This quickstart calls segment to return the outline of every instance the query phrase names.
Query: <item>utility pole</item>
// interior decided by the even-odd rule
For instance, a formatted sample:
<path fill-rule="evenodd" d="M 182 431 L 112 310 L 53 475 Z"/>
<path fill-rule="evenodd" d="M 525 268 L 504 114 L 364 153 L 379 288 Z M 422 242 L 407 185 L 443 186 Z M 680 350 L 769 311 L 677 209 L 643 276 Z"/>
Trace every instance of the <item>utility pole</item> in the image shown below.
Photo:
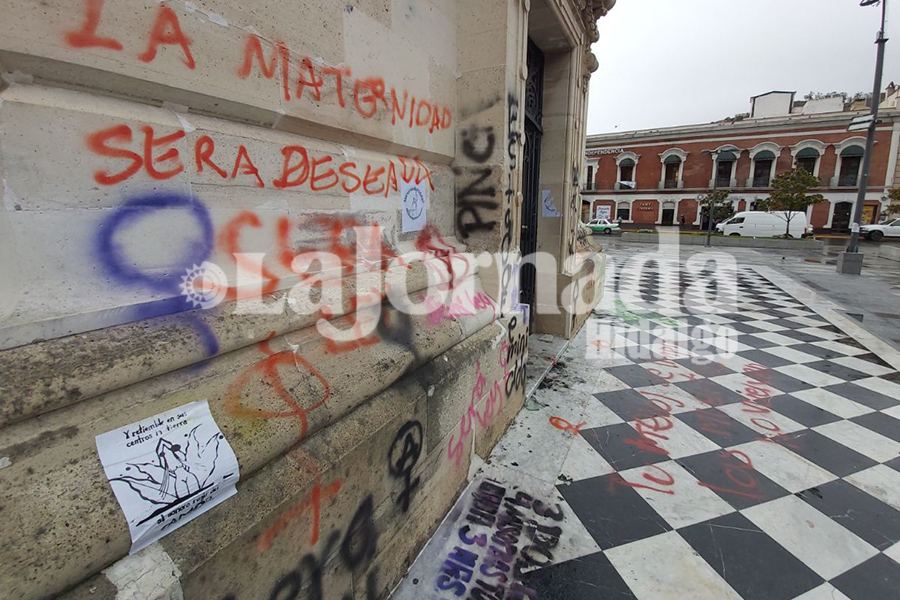
<path fill-rule="evenodd" d="M 878 119 L 886 44 L 888 40 L 885 35 L 886 13 L 887 0 L 861 0 L 860 6 L 867 7 L 880 3 L 882 9 L 881 24 L 876 43 L 878 47 L 877 54 L 872 104 L 871 121 L 869 121 L 866 145 L 863 161 L 858 193 L 851 225 L 851 236 L 846 251 L 839 255 L 837 263 L 837 272 L 847 274 L 861 274 L 863 254 L 859 252 L 859 239 L 860 223 L 868 185 L 869 173 Z"/>

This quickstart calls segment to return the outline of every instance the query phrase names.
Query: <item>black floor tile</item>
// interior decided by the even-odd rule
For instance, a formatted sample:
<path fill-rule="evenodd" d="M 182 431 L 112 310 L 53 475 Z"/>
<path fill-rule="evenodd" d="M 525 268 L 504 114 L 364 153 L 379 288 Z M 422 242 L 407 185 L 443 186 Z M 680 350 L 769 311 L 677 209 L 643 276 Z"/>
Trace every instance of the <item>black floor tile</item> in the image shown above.
<path fill-rule="evenodd" d="M 789 393 L 809 389 L 816 386 L 772 369 L 765 369 L 763 370 L 749 371 L 745 374 L 751 378 L 768 385 L 784 393 Z"/>
<path fill-rule="evenodd" d="M 669 459 L 668 453 L 654 443 L 652 438 L 642 436 L 632 427 L 627 422 L 603 427 L 581 430 L 581 435 L 606 461 L 618 471 L 651 464 Z"/>
<path fill-rule="evenodd" d="M 748 465 L 742 458 L 723 450 L 677 459 L 677 462 L 696 477 L 703 486 L 710 489 L 735 508 L 740 510 L 764 502 L 789 495 L 787 491 Z"/>
<path fill-rule="evenodd" d="M 536 597 L 542 600 L 596 600 L 600 598 L 631 599 L 636 598 L 610 561 L 601 552 L 539 569 L 522 576 L 521 582 L 536 592 Z"/>
<path fill-rule="evenodd" d="M 632 421 L 640 419 L 666 415 L 667 411 L 655 404 L 650 400 L 634 390 L 630 389 L 595 394 L 594 397 L 625 421 Z"/>
<path fill-rule="evenodd" d="M 869 377 L 870 375 L 834 362 L 828 360 L 824 360 L 805 364 L 807 366 L 846 381 L 852 381 Z"/>
<path fill-rule="evenodd" d="M 814 342 L 823 341 L 823 338 L 809 333 L 790 329 L 779 331 L 777 333 L 800 341 L 809 343 Z M 806 326 L 799 326 L 802 328 Z"/>
<path fill-rule="evenodd" d="M 788 394 L 776 397 L 769 399 L 769 406 L 777 412 L 807 427 L 813 427 L 842 420 L 842 418 Z"/>
<path fill-rule="evenodd" d="M 813 430 L 804 430 L 796 432 L 777 436 L 771 439 L 826 470 L 840 477 L 852 474 L 876 465 L 876 461 Z"/>
<path fill-rule="evenodd" d="M 770 320 L 770 322 L 786 329 L 782 331 L 778 331 L 778 333 L 785 334 L 784 331 L 803 328 L 808 326 L 793 321 L 788 318 L 781 319 L 776 319 Z M 797 316 L 796 314 L 791 316 Z"/>
<path fill-rule="evenodd" d="M 699 360 L 695 358 L 689 358 L 685 359 L 676 359 L 675 362 L 688 369 L 705 377 L 712 377 L 735 373 L 732 370 L 719 363 L 712 360 Z"/>
<path fill-rule="evenodd" d="M 650 373 L 645 369 L 637 365 L 622 366 L 607 368 L 606 372 L 633 388 L 664 384 L 666 381 L 660 377 Z"/>
<path fill-rule="evenodd" d="M 627 543 L 643 539 L 672 530 L 665 520 L 617 473 L 578 481 L 564 486 L 558 486 L 558 490 L 600 548 L 606 550 Z"/>
<path fill-rule="evenodd" d="M 860 425 L 896 441 L 900 442 L 900 420 L 886 414 L 879 412 L 875 412 L 855 417 L 850 420 Z"/>
<path fill-rule="evenodd" d="M 849 382 L 825 387 L 824 389 L 874 409 L 881 410 L 897 405 L 900 401 L 895 400 L 890 397 L 861 386 Z"/>
<path fill-rule="evenodd" d="M 750 350 L 748 351 L 738 352 L 737 356 L 750 360 L 757 364 L 770 368 L 774 368 L 793 364 L 792 362 L 783 358 L 770 353 L 759 350 Z M 772 344 L 768 346 L 763 347 L 771 347 L 778 344 Z M 743 338 L 740 340 L 743 342 Z"/>
<path fill-rule="evenodd" d="M 732 588 L 746 600 L 789 600 L 821 584 L 824 580 L 743 516 L 733 513 L 679 530 L 680 534 Z"/>
<path fill-rule="evenodd" d="M 878 600 L 892 598 L 897 598 L 900 593 L 900 565 L 883 554 L 879 554 L 832 580 L 832 585 L 853 600 Z"/>
<path fill-rule="evenodd" d="M 759 434 L 726 414 L 714 408 L 698 410 L 673 415 L 696 431 L 700 432 L 703 436 L 723 447 L 733 446 L 759 439 Z"/>
<path fill-rule="evenodd" d="M 858 355 L 855 357 L 870 362 L 879 366 L 891 368 L 891 365 L 873 353 L 868 353 L 864 354 Z"/>
<path fill-rule="evenodd" d="M 847 356 L 846 354 L 827 348 L 822 347 L 811 343 L 804 343 L 797 345 L 793 345 L 790 347 L 794 350 L 800 351 L 810 355 L 818 357 L 824 360 L 827 359 L 839 358 Z"/>
<path fill-rule="evenodd" d="M 761 333 L 767 330 L 756 327 L 747 323 L 732 323 L 730 326 L 735 330 L 741 333 L 748 334 Z"/>
<path fill-rule="evenodd" d="M 797 496 L 878 549 L 885 550 L 900 540 L 900 512 L 844 480 L 837 480 L 800 492 Z"/>
<path fill-rule="evenodd" d="M 735 392 L 724 387 L 717 383 L 709 380 L 681 382 L 674 384 L 710 406 L 717 406 L 741 402 L 745 398 Z"/>
<path fill-rule="evenodd" d="M 747 334 L 739 335 L 738 341 L 746 345 L 755 348 L 756 350 L 778 346 L 781 344 L 760 338 L 754 335 Z"/>

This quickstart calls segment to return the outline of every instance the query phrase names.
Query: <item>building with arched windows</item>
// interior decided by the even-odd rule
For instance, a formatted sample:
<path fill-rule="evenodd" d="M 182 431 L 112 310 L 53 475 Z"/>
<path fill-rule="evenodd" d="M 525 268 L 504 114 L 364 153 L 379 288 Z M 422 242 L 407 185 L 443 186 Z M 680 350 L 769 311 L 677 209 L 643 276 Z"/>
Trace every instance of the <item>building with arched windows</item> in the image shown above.
<path fill-rule="evenodd" d="M 772 92 L 753 98 L 750 114 L 709 124 L 683 126 L 587 136 L 586 169 L 582 197 L 582 217 L 585 221 L 600 215 L 622 220 L 623 226 L 638 228 L 657 225 L 679 225 L 700 228 L 702 218 L 697 199 L 715 189 L 729 189 L 734 211 L 752 210 L 756 202 L 768 197 L 774 177 L 795 167 L 803 168 L 819 179 L 820 185 L 815 191 L 824 195 L 826 201 L 810 207 L 808 217 L 816 231 L 849 231 L 861 173 L 865 144 L 865 132 L 847 132 L 851 119 L 867 113 L 856 104 L 846 104 L 840 96 L 808 101 L 794 101 L 794 92 Z M 863 214 L 863 223 L 878 222 L 889 203 L 887 191 L 900 185 L 900 111 L 889 89 L 882 102 Z"/>

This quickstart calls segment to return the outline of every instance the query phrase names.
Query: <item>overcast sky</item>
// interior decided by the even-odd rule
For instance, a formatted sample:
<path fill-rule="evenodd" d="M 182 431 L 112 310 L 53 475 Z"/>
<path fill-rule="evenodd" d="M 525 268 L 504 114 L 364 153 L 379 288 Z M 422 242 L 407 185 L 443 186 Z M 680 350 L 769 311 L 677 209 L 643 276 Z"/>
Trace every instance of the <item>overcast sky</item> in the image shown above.
<path fill-rule="evenodd" d="M 619 0 L 611 12 L 599 21 L 600 39 L 593 47 L 601 67 L 592 76 L 587 130 L 588 134 L 710 122 L 749 110 L 749 97 L 772 90 L 797 91 L 799 100 L 809 91 L 872 92 L 876 48 L 874 42 L 880 19 L 880 7 L 859 7 L 859 0 Z M 884 85 L 893 80 L 900 83 L 900 0 L 890 0 L 888 7 L 888 42 Z"/>

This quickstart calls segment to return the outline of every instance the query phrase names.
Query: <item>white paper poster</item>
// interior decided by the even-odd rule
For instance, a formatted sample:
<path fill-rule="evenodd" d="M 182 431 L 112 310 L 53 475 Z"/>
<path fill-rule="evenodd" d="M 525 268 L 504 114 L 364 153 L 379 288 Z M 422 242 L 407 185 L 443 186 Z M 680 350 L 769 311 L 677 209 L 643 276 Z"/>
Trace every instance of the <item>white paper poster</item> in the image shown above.
<path fill-rule="evenodd" d="M 211 415 L 206 400 L 191 403 L 96 436 L 96 443 L 101 463 L 119 504 L 127 520 L 132 540 L 131 554 L 138 551 L 217 505 L 236 493 L 235 486 L 239 478 L 239 468 L 236 456 Z"/>
<path fill-rule="evenodd" d="M 561 217 L 562 215 L 557 208 L 553 199 L 551 189 L 547 188 L 542 190 L 542 213 L 544 217 Z"/>
<path fill-rule="evenodd" d="M 411 182 L 400 181 L 400 191 L 402 199 L 401 222 L 403 233 L 409 232 L 420 231 L 426 226 L 427 218 L 428 190 L 424 181 L 418 184 Z"/>
<path fill-rule="evenodd" d="M 595 218 L 600 219 L 604 219 L 611 220 L 611 206 L 606 205 L 604 206 L 600 206 L 596 207 Z"/>

